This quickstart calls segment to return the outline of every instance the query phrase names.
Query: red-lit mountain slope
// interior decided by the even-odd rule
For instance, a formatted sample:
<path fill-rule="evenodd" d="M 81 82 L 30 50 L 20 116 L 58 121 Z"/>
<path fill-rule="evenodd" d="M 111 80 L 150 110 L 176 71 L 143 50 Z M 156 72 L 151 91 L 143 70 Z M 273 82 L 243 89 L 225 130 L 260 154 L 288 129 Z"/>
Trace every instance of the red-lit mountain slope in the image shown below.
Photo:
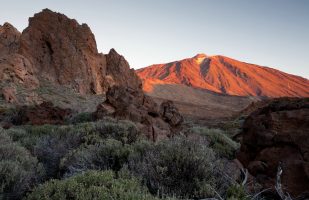
<path fill-rule="evenodd" d="M 208 56 L 204 54 L 199 54 L 191 58 L 185 59 L 165 64 L 158 64 L 137 70 L 138 75 L 144 82 L 144 91 L 150 93 L 155 84 L 154 79 L 157 79 L 159 84 L 179 84 L 186 85 L 191 87 L 204 89 L 219 93 L 231 95 L 244 96 L 275 97 L 291 96 L 292 97 L 309 97 L 309 80 L 301 77 L 289 74 L 270 68 L 247 63 L 239 61 L 223 56 Z M 148 82 L 151 78 L 151 84 Z"/>

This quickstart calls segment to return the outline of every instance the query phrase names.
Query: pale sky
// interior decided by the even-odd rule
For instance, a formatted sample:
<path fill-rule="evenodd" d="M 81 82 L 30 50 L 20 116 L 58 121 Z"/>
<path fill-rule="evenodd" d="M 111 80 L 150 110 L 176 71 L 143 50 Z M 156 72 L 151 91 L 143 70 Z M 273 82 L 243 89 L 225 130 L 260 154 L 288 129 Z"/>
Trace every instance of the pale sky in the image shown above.
<path fill-rule="evenodd" d="M 223 55 L 243 61 L 279 69 L 285 72 L 309 78 L 309 64 L 308 60 L 309 54 L 309 0 L 151 0 L 83 0 L 0 0 L 1 9 L 0 16 L 0 23 L 9 22 L 21 31 L 27 26 L 29 17 L 45 8 L 62 13 L 71 18 L 75 18 L 80 23 L 87 23 L 95 35 L 99 52 L 108 53 L 109 49 L 114 48 L 125 57 L 133 68 L 145 67 L 152 64 L 168 62 L 194 56 L 198 53 L 204 53 L 208 55 Z"/>

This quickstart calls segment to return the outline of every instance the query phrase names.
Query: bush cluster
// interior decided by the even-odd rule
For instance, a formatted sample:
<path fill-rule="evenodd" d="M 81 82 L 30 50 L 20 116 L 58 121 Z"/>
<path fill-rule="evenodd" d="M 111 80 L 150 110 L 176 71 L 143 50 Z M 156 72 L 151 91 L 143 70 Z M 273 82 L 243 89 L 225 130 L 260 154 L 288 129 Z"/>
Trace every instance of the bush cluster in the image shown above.
<path fill-rule="evenodd" d="M 131 155 L 129 159 L 129 166 L 136 176 L 140 176 L 149 189 L 154 194 L 158 194 L 161 196 L 167 195 L 172 196 L 176 196 L 180 198 L 199 198 L 212 197 L 216 186 L 215 179 L 216 172 L 215 156 L 212 150 L 206 146 L 203 141 L 199 140 L 188 139 L 184 137 L 174 137 L 174 138 L 160 142 L 152 147 L 150 148 L 146 146 L 146 151 Z M 136 147 L 139 148 L 140 144 Z"/>
<path fill-rule="evenodd" d="M 0 128 L 0 199 L 19 199 L 28 191 L 42 179 L 44 175 L 44 171 L 42 166 L 35 157 L 32 156 L 25 148 L 20 146 L 12 141 L 10 137 Z"/>
<path fill-rule="evenodd" d="M 157 198 L 148 193 L 147 189 L 141 186 L 140 182 L 135 178 L 117 177 L 113 171 L 90 171 L 62 180 L 52 180 L 36 188 L 26 199 L 27 200 L 91 200 L 96 199 L 113 200 L 156 200 Z"/>
<path fill-rule="evenodd" d="M 202 136 L 194 137 L 176 136 L 154 143 L 143 139 L 133 122 L 106 118 L 100 121 L 79 123 L 59 126 L 54 125 L 32 126 L 20 126 L 1 131 L 0 140 L 0 179 L 1 186 L 0 197 L 14 194 L 18 200 L 28 192 L 27 199 L 164 199 L 168 198 L 187 199 L 199 199 L 220 196 L 226 198 L 243 198 L 243 191 L 238 188 L 233 188 L 230 180 L 226 179 L 223 175 L 220 157 L 232 157 L 238 145 L 222 132 L 218 130 L 199 127 L 193 128 L 192 132 L 197 133 Z"/>
<path fill-rule="evenodd" d="M 209 147 L 211 147 L 219 156 L 224 157 L 231 159 L 235 158 L 235 154 L 238 149 L 239 149 L 240 145 L 236 142 L 234 141 L 225 134 L 223 130 L 218 129 L 214 129 L 203 127 L 194 127 L 190 130 L 193 132 L 206 137 L 209 143 Z"/>

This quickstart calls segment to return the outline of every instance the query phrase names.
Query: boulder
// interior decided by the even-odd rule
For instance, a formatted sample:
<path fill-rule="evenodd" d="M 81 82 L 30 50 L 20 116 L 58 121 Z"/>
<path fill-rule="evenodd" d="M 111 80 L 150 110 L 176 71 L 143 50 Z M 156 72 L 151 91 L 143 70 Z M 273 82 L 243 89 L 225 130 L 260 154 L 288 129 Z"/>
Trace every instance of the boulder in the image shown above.
<path fill-rule="evenodd" d="M 71 115 L 72 111 L 69 109 L 64 109 L 54 106 L 52 103 L 48 102 L 44 102 L 39 105 L 33 106 L 23 106 L 18 109 L 18 113 L 16 117 L 13 120 L 13 124 L 16 125 L 23 125 L 28 124 L 33 125 L 54 124 L 58 125 L 66 123 L 65 122 L 66 118 L 67 118 Z"/>
<path fill-rule="evenodd" d="M 183 122 L 183 118 L 176 107 L 175 106 L 172 101 L 163 101 L 160 107 L 160 113 L 164 120 L 169 123 L 173 126 L 177 126 Z"/>
<path fill-rule="evenodd" d="M 106 94 L 106 101 L 97 107 L 97 110 L 93 114 L 94 119 L 100 119 L 105 116 L 109 116 L 114 117 L 120 119 L 125 119 L 130 120 L 138 124 L 138 126 L 142 133 L 154 141 L 168 136 L 172 134 L 175 127 L 180 127 L 182 120 L 182 118 L 178 111 L 172 103 L 173 102 L 164 103 L 164 105 L 160 107 L 149 97 L 145 95 L 141 89 L 133 89 L 129 87 L 115 86 L 109 89 Z M 166 108 L 164 113 L 164 109 L 160 113 L 160 108 Z"/>
<path fill-rule="evenodd" d="M 283 171 L 281 179 L 284 191 L 295 197 L 305 193 L 309 193 L 309 175 L 308 171 L 309 163 L 309 98 L 284 98 L 272 100 L 263 107 L 260 107 L 246 118 L 243 126 L 241 147 L 238 158 L 246 168 L 248 168 L 251 174 L 255 176 L 259 183 L 266 188 L 274 188 L 276 181 L 276 177 L 278 166 L 281 165 Z"/>

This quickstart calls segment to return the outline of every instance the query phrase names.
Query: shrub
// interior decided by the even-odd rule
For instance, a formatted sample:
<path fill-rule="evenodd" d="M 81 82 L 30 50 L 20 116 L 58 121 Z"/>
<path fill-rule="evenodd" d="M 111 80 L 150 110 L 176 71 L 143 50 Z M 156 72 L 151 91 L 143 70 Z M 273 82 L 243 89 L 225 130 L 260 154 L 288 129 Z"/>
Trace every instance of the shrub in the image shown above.
<path fill-rule="evenodd" d="M 185 137 L 176 137 L 169 140 L 162 141 L 152 147 L 145 145 L 146 148 L 150 148 L 144 153 L 132 154 L 129 159 L 129 168 L 133 171 L 135 175 L 140 176 L 149 189 L 151 193 L 155 194 L 172 196 L 174 195 L 180 198 L 198 198 L 213 197 L 213 188 L 215 184 L 214 179 L 216 175 L 214 168 L 216 167 L 214 153 L 205 145 L 203 141 L 183 138 Z"/>
<path fill-rule="evenodd" d="M 9 107 L 2 107 L 1 105 L 0 110 L 0 121 L 12 123 L 14 123 L 16 118 L 18 117 L 18 109 Z"/>
<path fill-rule="evenodd" d="M 124 120 L 118 121 L 112 120 L 114 121 L 99 121 L 95 123 L 95 128 L 97 132 L 98 133 L 99 133 L 101 137 L 106 138 L 112 138 L 120 141 L 123 143 L 130 144 L 134 142 L 138 139 L 139 133 L 137 128 L 133 122 L 128 121 Z"/>
<path fill-rule="evenodd" d="M 0 130 L 0 199 L 20 199 L 25 192 L 29 190 L 41 180 L 44 174 L 43 167 L 38 162 L 36 158 L 31 156 L 31 155 L 25 148 L 20 146 L 16 143 L 12 142 L 9 136 L 2 130 Z"/>
<path fill-rule="evenodd" d="M 78 149 L 73 151 L 64 158 L 61 163 L 61 167 L 65 173 L 65 176 L 71 176 L 76 173 L 88 170 L 88 169 L 103 170 L 111 169 L 116 171 L 120 170 L 125 163 L 127 163 L 127 160 L 130 153 L 130 149 L 128 145 L 124 145 L 119 141 L 112 139 L 108 139 L 98 144 L 84 146 Z"/>
<path fill-rule="evenodd" d="M 124 178 L 122 177 L 116 178 L 115 174 L 111 171 L 105 171 L 101 172 L 95 171 L 88 171 L 88 172 L 71 177 L 67 179 L 61 180 L 52 180 L 36 188 L 27 198 L 27 200 L 47 199 L 50 200 L 64 200 L 68 199 L 73 200 L 89 200 L 98 199 L 115 200 L 113 199 L 122 200 L 153 200 L 157 199 L 149 194 L 145 188 L 141 186 L 139 181 L 134 178 Z"/>
<path fill-rule="evenodd" d="M 246 194 L 246 192 L 243 186 L 239 185 L 235 184 L 237 185 L 233 185 L 228 188 L 227 193 L 227 200 L 235 200 L 233 199 L 242 200 L 249 200 L 249 199 Z"/>
<path fill-rule="evenodd" d="M 34 154 L 38 158 L 40 162 L 42 162 L 47 173 L 47 177 L 49 178 L 53 177 L 54 178 L 59 176 L 58 171 L 59 173 L 59 168 L 60 160 L 72 149 L 74 149 L 78 147 L 82 142 L 82 136 L 77 133 L 68 132 L 68 133 L 49 135 L 44 136 L 39 139 L 34 147 L 33 155 Z"/>
<path fill-rule="evenodd" d="M 79 113 L 67 120 L 69 122 L 67 123 L 74 124 L 88 122 L 94 121 L 94 119 L 92 115 L 92 113 L 86 112 L 82 112 L 84 113 Z"/>
<path fill-rule="evenodd" d="M 235 153 L 238 149 L 239 148 L 239 144 L 234 141 L 226 135 L 225 135 L 224 131 L 223 131 L 219 129 L 210 129 L 203 127 L 195 127 L 190 130 L 194 133 L 197 133 L 207 138 L 209 142 L 209 147 L 211 147 L 219 156 L 224 157 L 231 159 L 235 157 Z"/>

